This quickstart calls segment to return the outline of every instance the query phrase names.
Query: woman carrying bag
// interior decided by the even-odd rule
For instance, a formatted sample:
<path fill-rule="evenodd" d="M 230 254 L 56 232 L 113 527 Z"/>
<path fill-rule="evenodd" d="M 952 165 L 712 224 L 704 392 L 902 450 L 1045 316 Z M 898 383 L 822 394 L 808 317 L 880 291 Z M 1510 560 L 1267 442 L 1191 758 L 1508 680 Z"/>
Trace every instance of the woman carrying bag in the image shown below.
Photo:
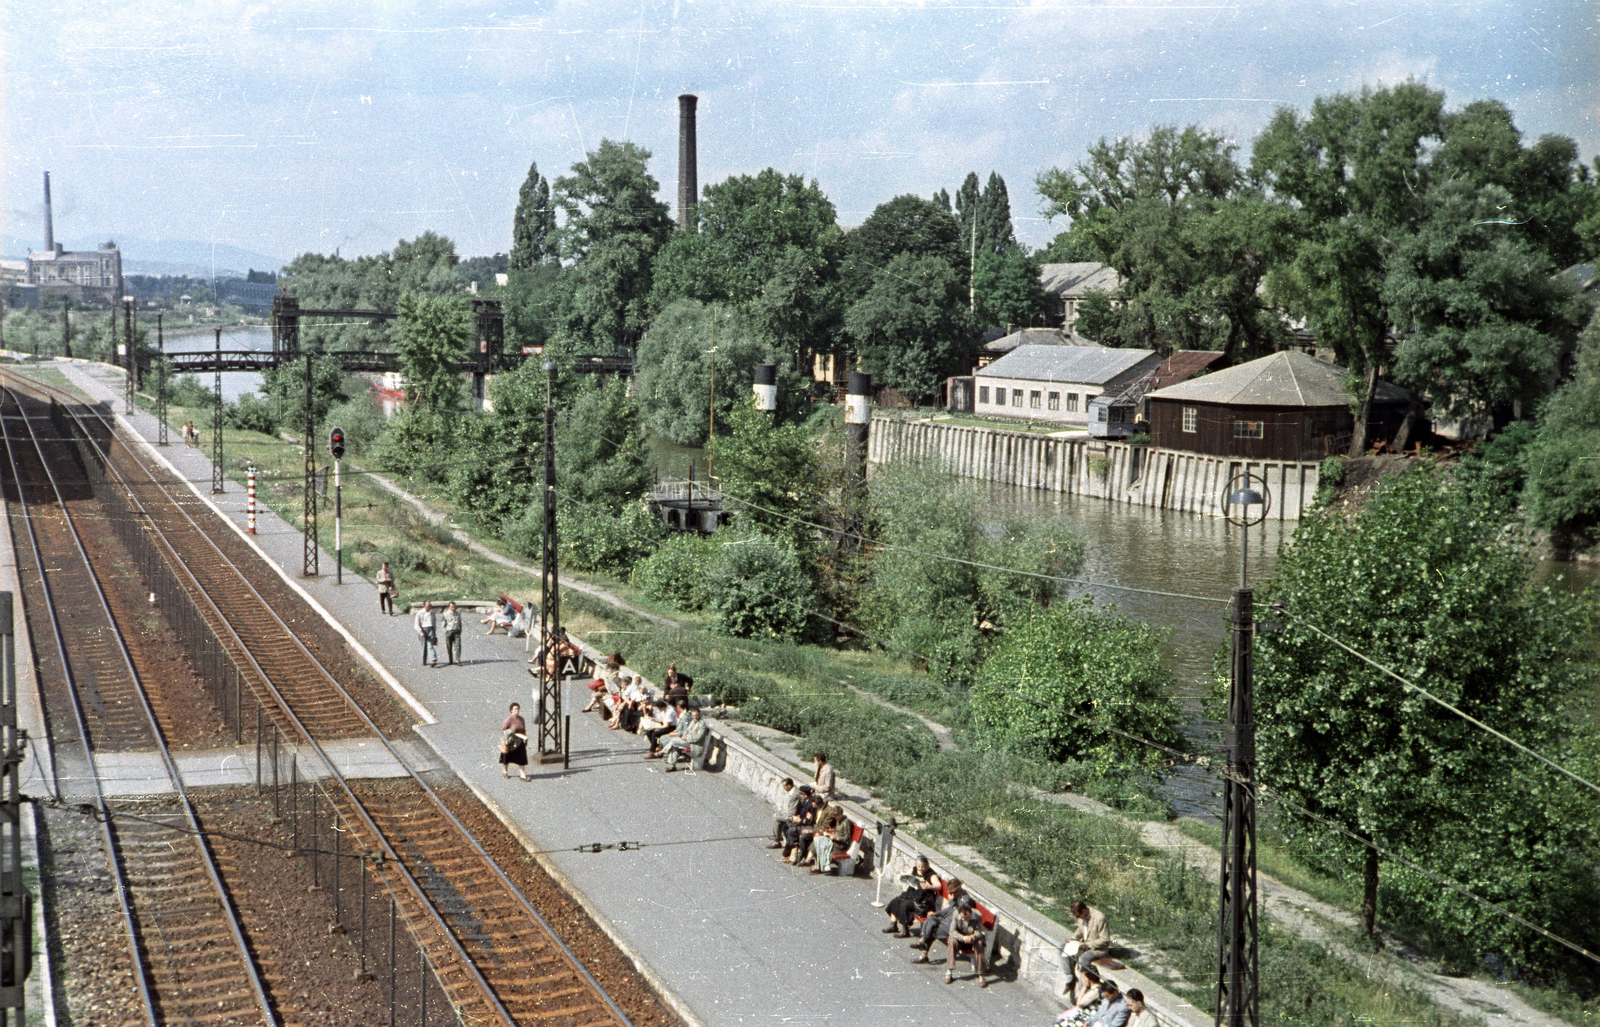
<path fill-rule="evenodd" d="M 499 762 L 502 766 L 504 777 L 509 778 L 509 770 L 512 765 L 518 766 L 520 778 L 524 781 L 531 781 L 526 772 L 528 760 L 527 747 L 527 729 L 525 720 L 520 713 L 520 704 L 514 702 L 510 704 L 508 717 L 503 721 L 501 739 L 499 745 Z"/>

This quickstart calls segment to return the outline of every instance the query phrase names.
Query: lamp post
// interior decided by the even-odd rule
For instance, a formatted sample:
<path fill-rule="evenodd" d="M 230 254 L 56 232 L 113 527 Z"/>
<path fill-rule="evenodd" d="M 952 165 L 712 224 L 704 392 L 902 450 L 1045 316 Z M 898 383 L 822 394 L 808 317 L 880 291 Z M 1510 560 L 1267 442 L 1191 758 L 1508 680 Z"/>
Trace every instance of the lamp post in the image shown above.
<path fill-rule="evenodd" d="M 1225 742 L 1227 763 L 1221 855 L 1216 1016 L 1216 1027 L 1259 1027 L 1259 974 L 1257 946 L 1256 806 L 1253 779 L 1255 733 L 1253 719 L 1253 594 L 1247 583 L 1248 529 L 1264 521 L 1270 508 L 1270 493 L 1263 478 L 1241 473 L 1228 482 L 1222 506 L 1224 518 L 1241 529 L 1240 579 L 1231 603 L 1231 667 Z"/>

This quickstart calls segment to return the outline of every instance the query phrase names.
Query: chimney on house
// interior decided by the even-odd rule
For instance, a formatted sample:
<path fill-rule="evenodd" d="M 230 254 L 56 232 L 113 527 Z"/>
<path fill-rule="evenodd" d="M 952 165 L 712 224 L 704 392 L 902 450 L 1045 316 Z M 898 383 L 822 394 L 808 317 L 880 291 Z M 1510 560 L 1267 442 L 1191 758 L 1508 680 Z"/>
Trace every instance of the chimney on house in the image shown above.
<path fill-rule="evenodd" d="M 44 251 L 54 251 L 53 229 L 49 171 L 44 171 L 44 212 L 43 216 L 44 238 Z"/>
<path fill-rule="evenodd" d="M 694 209 L 697 203 L 697 163 L 696 116 L 697 96 L 690 94 L 683 94 L 678 97 L 680 108 L 680 137 L 677 226 L 680 230 L 695 230 L 697 226 Z"/>

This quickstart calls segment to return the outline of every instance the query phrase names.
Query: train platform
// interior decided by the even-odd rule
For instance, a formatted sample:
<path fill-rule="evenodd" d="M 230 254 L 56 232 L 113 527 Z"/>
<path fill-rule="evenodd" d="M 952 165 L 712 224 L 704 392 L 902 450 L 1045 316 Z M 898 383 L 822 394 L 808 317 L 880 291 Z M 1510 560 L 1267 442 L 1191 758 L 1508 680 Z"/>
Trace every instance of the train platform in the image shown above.
<path fill-rule="evenodd" d="M 530 709 L 534 699 L 523 640 L 486 635 L 470 620 L 463 637 L 463 666 L 424 667 L 409 616 L 381 614 L 374 585 L 346 569 L 342 586 L 334 583 L 332 553 L 321 553 L 319 577 L 302 578 L 303 542 L 299 530 L 262 509 L 253 543 L 333 625 L 417 715 L 417 735 L 440 761 L 471 787 L 570 890 L 689 1025 L 715 1027 L 807 1023 L 870 1027 L 958 1022 L 974 1026 L 1052 1024 L 1062 1005 L 1022 982 L 1002 981 L 980 990 L 966 963 L 958 963 L 956 983 L 945 985 L 942 965 L 913 965 L 907 942 L 880 933 L 885 914 L 872 906 L 875 885 L 869 880 L 812 875 L 781 863 L 766 844 L 775 815 L 771 803 L 728 774 L 689 771 L 666 775 L 660 761 L 645 761 L 643 738 L 609 730 L 595 716 L 573 714 L 569 767 L 529 765 L 530 783 L 502 776 L 496 750 L 500 725 L 511 701 Z M 184 447 L 172 431 L 172 446 L 150 448 L 245 535 L 245 488 L 233 482 L 222 495 L 210 495 L 211 467 L 205 449 Z M 79 391 L 124 410 L 122 372 L 102 365 L 60 362 L 55 365 Z M 155 418 L 137 410 L 123 422 L 148 441 L 157 437 Z M 196 785 L 228 768 L 195 766 Z"/>

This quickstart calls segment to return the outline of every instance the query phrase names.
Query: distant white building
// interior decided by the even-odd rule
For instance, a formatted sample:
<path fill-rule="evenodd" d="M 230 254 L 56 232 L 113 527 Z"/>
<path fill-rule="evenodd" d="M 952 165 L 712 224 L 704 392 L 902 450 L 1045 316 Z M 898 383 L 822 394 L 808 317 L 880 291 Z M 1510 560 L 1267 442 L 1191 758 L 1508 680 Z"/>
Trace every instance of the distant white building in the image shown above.
<path fill-rule="evenodd" d="M 61 243 L 54 243 L 52 250 L 30 251 L 27 262 L 27 283 L 37 286 L 42 294 L 69 295 L 78 300 L 92 299 L 113 304 L 119 302 L 122 295 L 122 273 L 120 252 L 115 242 L 106 242 L 93 251 L 66 251 Z"/>
<path fill-rule="evenodd" d="M 1068 426 L 1086 426 L 1091 402 L 1105 392 L 1117 393 L 1155 371 L 1163 363 L 1159 354 L 1152 350 L 1050 345 L 1023 345 L 973 373 L 974 413 L 1059 423 Z"/>

